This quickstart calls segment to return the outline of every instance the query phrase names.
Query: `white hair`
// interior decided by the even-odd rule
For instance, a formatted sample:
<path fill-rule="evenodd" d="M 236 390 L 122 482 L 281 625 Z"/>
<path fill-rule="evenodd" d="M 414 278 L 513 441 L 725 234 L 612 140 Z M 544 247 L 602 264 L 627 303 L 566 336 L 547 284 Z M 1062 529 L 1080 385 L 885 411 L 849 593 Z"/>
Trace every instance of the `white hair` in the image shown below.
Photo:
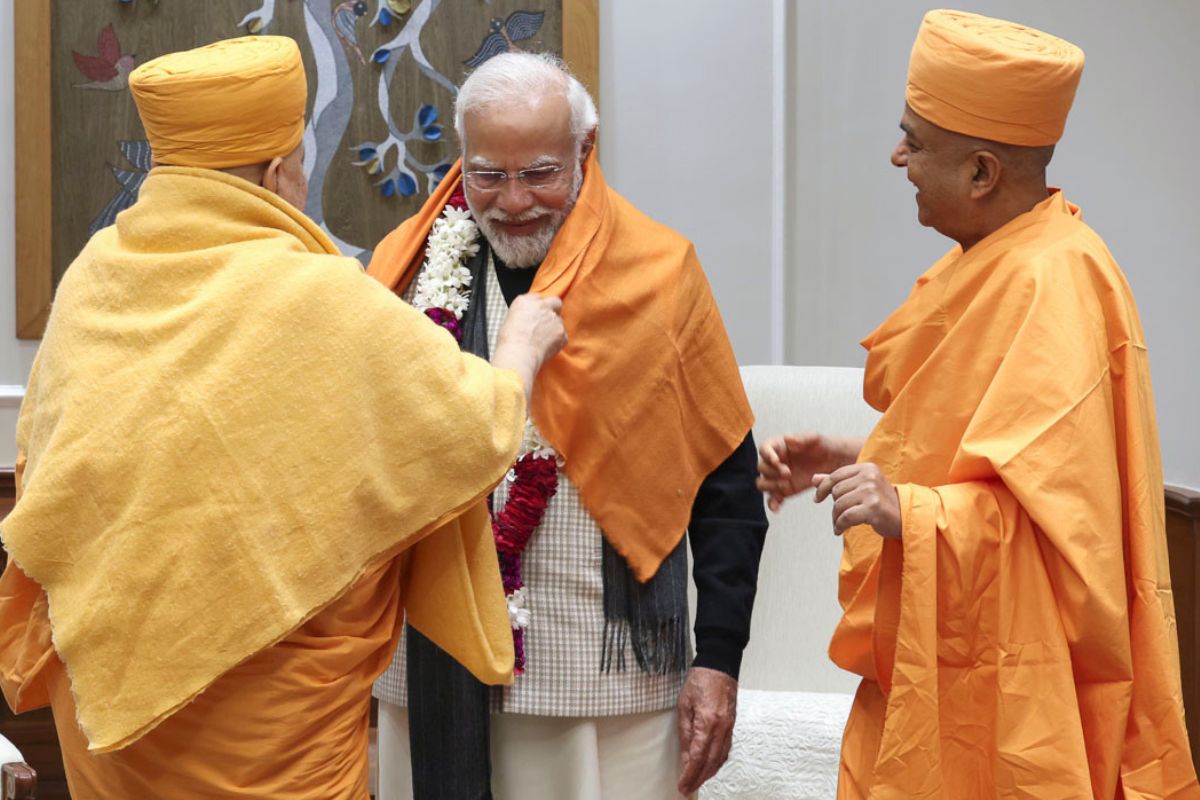
<path fill-rule="evenodd" d="M 572 135 L 578 151 L 587 137 L 598 125 L 598 115 L 594 101 L 586 89 L 570 72 L 559 58 L 549 53 L 504 53 L 492 57 L 470 74 L 462 85 L 456 97 L 454 109 L 454 122 L 460 145 L 465 148 L 464 118 L 466 113 L 512 104 L 515 100 L 557 93 L 564 94 L 570 106 Z"/>

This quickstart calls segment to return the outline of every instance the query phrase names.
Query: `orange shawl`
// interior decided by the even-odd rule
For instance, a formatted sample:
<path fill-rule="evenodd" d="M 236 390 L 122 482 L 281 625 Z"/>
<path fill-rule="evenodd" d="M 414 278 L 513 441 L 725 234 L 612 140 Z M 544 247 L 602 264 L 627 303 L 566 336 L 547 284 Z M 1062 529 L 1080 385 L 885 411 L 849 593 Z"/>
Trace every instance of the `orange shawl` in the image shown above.
<path fill-rule="evenodd" d="M 958 247 L 920 278 L 908 300 L 867 340 L 866 399 L 885 413 L 860 456 L 881 466 L 898 488 L 903 513 L 903 540 L 884 542 L 870 530 L 852 530 L 846 538 L 840 592 L 845 614 L 829 650 L 835 663 L 864 676 L 845 735 L 839 798 L 1200 798 L 1184 725 L 1176 631 L 1165 540 L 1162 478 L 1146 348 L 1130 289 L 1104 244 L 1060 194 L 1055 194 L 963 254 Z"/>
<path fill-rule="evenodd" d="M 684 534 L 699 485 L 745 439 L 753 419 L 721 317 L 691 243 L 642 214 L 607 185 L 593 153 L 589 158 L 579 198 L 536 275 L 531 291 L 561 297 L 570 344 L 544 367 L 536 382 L 531 411 L 539 430 L 565 458 L 567 475 L 579 488 L 585 506 L 640 580 L 648 580 Z M 420 211 L 385 238 L 375 252 L 368 273 L 400 294 L 419 272 L 426 236 L 461 179 L 460 163 L 455 165 Z"/>

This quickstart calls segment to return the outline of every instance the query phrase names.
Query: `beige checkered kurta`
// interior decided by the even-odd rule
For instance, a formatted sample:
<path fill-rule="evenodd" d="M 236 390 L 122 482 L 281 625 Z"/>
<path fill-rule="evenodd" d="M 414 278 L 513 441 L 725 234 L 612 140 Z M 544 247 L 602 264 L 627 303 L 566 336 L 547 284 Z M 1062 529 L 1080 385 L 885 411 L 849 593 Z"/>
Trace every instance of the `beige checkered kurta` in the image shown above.
<path fill-rule="evenodd" d="M 624 662 L 632 666 L 623 671 L 600 672 L 604 628 L 601 530 L 582 504 L 578 490 L 560 470 L 558 490 L 549 503 L 542 523 L 532 537 L 523 557 L 523 573 L 531 622 L 525 633 L 526 673 L 515 678 L 515 685 L 493 691 L 493 711 L 545 716 L 598 717 L 658 711 L 674 707 L 684 679 L 684 674 L 651 675 L 640 671 L 630 653 Z M 401 642 L 394 662 L 375 684 L 374 695 L 383 701 L 406 705 L 405 644 Z M 508 309 L 489 259 L 486 290 L 489 356 Z M 496 510 L 502 509 L 507 495 L 507 481 L 499 485 L 493 498 Z M 415 279 L 404 297 L 411 301 Z"/>

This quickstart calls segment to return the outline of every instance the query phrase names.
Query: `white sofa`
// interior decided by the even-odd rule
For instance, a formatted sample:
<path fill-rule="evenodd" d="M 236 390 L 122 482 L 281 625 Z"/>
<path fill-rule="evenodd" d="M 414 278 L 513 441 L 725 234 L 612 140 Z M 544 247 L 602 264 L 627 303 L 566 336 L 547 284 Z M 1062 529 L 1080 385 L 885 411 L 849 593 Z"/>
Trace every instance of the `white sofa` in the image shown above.
<path fill-rule="evenodd" d="M 837 601 L 837 576 L 842 541 L 833 535 L 829 504 L 814 505 L 811 493 L 790 500 L 779 515 L 768 513 L 771 524 L 762 560 L 750 642 L 745 655 L 740 677 L 738 717 L 729 762 L 701 789 L 700 800 L 826 800 L 835 796 L 841 736 L 857 680 L 833 665 L 827 655 L 828 641 L 841 613 Z M 754 433 L 757 444 L 782 433 L 812 430 L 833 435 L 866 436 L 879 416 L 862 399 L 862 370 L 853 368 L 752 366 L 741 371 L 756 418 Z"/>

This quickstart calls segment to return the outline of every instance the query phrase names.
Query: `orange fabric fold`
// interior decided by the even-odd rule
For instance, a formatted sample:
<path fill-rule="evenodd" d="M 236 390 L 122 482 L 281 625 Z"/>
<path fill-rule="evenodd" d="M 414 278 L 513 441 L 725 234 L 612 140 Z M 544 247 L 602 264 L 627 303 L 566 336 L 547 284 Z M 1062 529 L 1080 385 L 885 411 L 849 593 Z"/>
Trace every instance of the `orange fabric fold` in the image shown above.
<path fill-rule="evenodd" d="M 754 421 L 721 317 L 690 242 L 642 214 L 607 185 L 593 151 L 577 203 L 556 237 L 533 282 L 532 292 L 561 297 L 569 344 L 542 369 L 535 386 L 531 412 L 538 429 L 565 459 L 565 472 L 579 488 L 584 503 L 610 542 L 643 581 L 651 577 L 684 534 L 699 485 L 745 438 Z M 420 269 L 426 236 L 461 179 L 460 164 L 455 164 L 421 211 L 386 237 L 374 253 L 368 272 L 397 293 L 402 293 Z"/>
<path fill-rule="evenodd" d="M 375 568 L 345 594 L 288 636 L 280 645 L 263 650 L 215 681 L 204 693 L 136 742 L 116 752 L 90 752 L 87 738 L 76 721 L 76 706 L 67 672 L 50 643 L 50 626 L 43 589 L 10 563 L 0 581 L 0 621 L 16 617 L 41 643 L 9 641 L 14 626 L 0 623 L 0 647 L 16 647 L 37 660 L 37 669 L 22 676 L 19 691 L 34 689 L 38 696 L 24 699 L 17 711 L 52 704 L 64 766 L 73 798 L 153 798 L 157 800 L 195 800 L 199 798 L 260 797 L 275 800 L 357 800 L 367 795 L 369 774 L 368 758 L 369 698 L 371 684 L 391 660 L 403 620 L 404 571 L 403 557 Z M 21 613 L 12 606 L 18 597 L 31 597 L 34 607 Z M 13 682 L 6 680 L 0 683 L 8 691 Z"/>
<path fill-rule="evenodd" d="M 870 530 L 856 529 L 847 534 L 840 587 L 845 614 L 830 646 L 833 661 L 864 676 L 844 739 L 839 798 L 970 798 L 977 797 L 1200 798 L 1184 723 L 1174 611 L 1167 559 L 1161 469 L 1146 347 L 1129 286 L 1101 240 L 1081 219 L 1078 210 L 1057 193 L 963 254 L 958 247 L 920 278 L 908 300 L 867 340 L 866 399 L 884 413 L 860 458 L 879 464 L 897 487 L 903 513 L 903 540 L 884 542 Z"/>

